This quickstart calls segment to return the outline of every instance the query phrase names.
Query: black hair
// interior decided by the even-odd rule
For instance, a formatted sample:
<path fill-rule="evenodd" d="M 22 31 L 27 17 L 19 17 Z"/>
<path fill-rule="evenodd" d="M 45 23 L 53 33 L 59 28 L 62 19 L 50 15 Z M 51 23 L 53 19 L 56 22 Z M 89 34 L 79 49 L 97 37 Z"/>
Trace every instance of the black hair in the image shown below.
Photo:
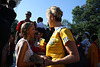
<path fill-rule="evenodd" d="M 16 6 L 16 2 L 14 0 L 10 0 L 8 6 L 9 7 L 14 8 Z"/>
<path fill-rule="evenodd" d="M 77 45 L 82 41 L 82 37 L 79 35 L 76 39 L 76 45 Z"/>
<path fill-rule="evenodd" d="M 45 29 L 43 28 L 38 27 L 38 28 L 35 29 L 41 33 L 45 33 Z"/>
<path fill-rule="evenodd" d="M 43 28 L 37 27 L 39 28 L 36 28 L 37 31 L 41 33 L 43 33 L 43 38 L 47 39 L 46 38 L 46 33 L 45 35 L 46 30 Z"/>
<path fill-rule="evenodd" d="M 89 39 L 89 35 L 87 33 L 83 33 L 88 37 Z"/>
<path fill-rule="evenodd" d="M 37 21 L 43 22 L 43 18 L 42 17 L 38 17 Z"/>
<path fill-rule="evenodd" d="M 98 39 L 98 36 L 96 35 L 94 35 L 91 37 L 92 41 L 96 41 L 94 40 Z"/>
<path fill-rule="evenodd" d="M 26 16 L 28 14 L 30 16 L 33 14 L 29 11 L 27 11 Z"/>
<path fill-rule="evenodd" d="M 1 4 L 7 4 L 7 0 L 1 0 L 0 3 Z"/>

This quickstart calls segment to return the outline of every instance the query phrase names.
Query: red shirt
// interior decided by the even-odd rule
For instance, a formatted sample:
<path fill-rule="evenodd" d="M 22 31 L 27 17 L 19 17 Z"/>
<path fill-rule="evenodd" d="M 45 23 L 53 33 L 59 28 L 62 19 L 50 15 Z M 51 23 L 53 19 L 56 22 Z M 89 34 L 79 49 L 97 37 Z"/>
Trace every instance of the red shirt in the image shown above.
<path fill-rule="evenodd" d="M 29 41 L 29 43 L 31 46 L 33 52 L 37 54 L 39 53 L 37 52 L 41 52 L 45 53 L 45 50 L 41 49 L 40 45 L 39 47 L 37 47 L 33 45 L 34 39 L 33 41 Z"/>
<path fill-rule="evenodd" d="M 19 33 L 20 32 L 21 26 L 25 21 L 26 20 L 23 20 L 19 22 L 16 29 Z"/>
<path fill-rule="evenodd" d="M 23 20 L 19 22 L 16 29 L 19 33 L 20 32 L 21 26 L 22 24 L 26 22 L 30 22 L 33 23 L 33 22 L 29 20 L 30 21 Z"/>

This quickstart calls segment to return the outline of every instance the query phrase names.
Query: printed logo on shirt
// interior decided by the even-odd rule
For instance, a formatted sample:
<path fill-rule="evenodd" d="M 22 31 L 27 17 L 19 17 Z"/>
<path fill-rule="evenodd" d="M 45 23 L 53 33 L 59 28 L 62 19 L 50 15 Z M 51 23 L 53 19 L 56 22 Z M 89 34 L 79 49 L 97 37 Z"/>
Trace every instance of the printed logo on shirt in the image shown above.
<path fill-rule="evenodd" d="M 64 37 L 66 38 L 63 38 L 64 43 L 67 43 L 65 42 L 69 41 L 68 37 Z"/>
<path fill-rule="evenodd" d="M 48 44 L 52 46 L 53 45 L 58 42 L 58 39 L 56 38 L 52 38 L 49 42 Z"/>

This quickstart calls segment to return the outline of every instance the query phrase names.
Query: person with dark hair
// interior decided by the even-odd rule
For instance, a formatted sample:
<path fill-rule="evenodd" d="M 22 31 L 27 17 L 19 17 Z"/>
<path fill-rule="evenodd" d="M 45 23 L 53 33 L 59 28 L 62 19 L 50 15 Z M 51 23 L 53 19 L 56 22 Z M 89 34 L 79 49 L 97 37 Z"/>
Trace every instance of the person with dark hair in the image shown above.
<path fill-rule="evenodd" d="M 43 28 L 38 28 L 40 27 L 36 28 L 37 34 L 40 34 L 38 32 L 42 33 L 41 38 L 42 38 L 46 39 L 45 34 L 46 36 L 45 31 L 45 29 Z"/>
<path fill-rule="evenodd" d="M 87 59 L 88 60 L 87 63 L 87 67 L 97 67 L 99 63 L 99 48 L 97 44 L 98 40 L 98 36 L 96 35 L 94 35 L 91 37 L 92 41 L 91 45 L 88 50 Z"/>
<path fill-rule="evenodd" d="M 40 27 L 40 28 L 44 28 L 46 31 L 46 28 L 44 24 L 43 23 L 43 18 L 42 17 L 38 17 L 37 22 L 37 28 Z"/>
<path fill-rule="evenodd" d="M 16 7 L 16 2 L 14 0 L 10 0 L 8 4 L 8 7 L 12 9 Z"/>
<path fill-rule="evenodd" d="M 89 48 L 91 44 L 89 40 L 89 32 L 85 32 L 83 35 L 84 40 L 80 43 L 83 44 L 85 47 L 85 53 L 87 56 L 88 51 L 88 47 Z"/>
<path fill-rule="evenodd" d="M 32 49 L 34 53 L 39 54 L 45 54 L 45 51 L 46 43 L 45 41 L 43 46 L 39 45 L 41 44 L 39 43 L 41 38 L 45 40 L 46 40 L 46 38 L 45 29 L 43 28 L 36 28 L 35 39 L 34 38 L 33 42 L 30 43 Z"/>
<path fill-rule="evenodd" d="M 26 22 L 32 22 L 30 19 L 32 15 L 33 14 L 29 11 L 27 11 L 25 15 L 26 15 L 26 19 L 19 22 L 16 29 L 17 33 L 16 31 L 15 41 L 15 45 L 21 37 L 20 31 L 21 27 L 22 24 Z"/>
<path fill-rule="evenodd" d="M 10 5 L 9 3 L 7 3 L 7 0 L 1 0 L 1 2 L 0 2 L 0 29 L 2 32 L 0 32 L 0 65 L 2 65 L 2 67 L 5 65 L 4 62 L 2 62 L 3 64 L 1 64 L 1 61 L 3 61 L 4 60 L 4 58 L 2 58 L 3 57 L 3 55 L 6 55 L 6 52 L 7 50 L 6 50 L 7 48 L 6 45 L 9 45 L 7 43 L 9 41 L 9 38 L 10 38 L 10 33 L 11 33 L 11 26 L 16 16 L 16 14 L 14 10 L 12 10 L 13 8 L 12 9 L 8 7 L 8 4 Z M 16 4 L 14 4 L 15 6 Z M 2 51 L 4 51 L 3 53 Z M 3 59 L 1 60 L 1 58 Z M 5 49 L 6 46 L 6 49 Z M 2 54 L 4 54 L 2 55 Z"/>
<path fill-rule="evenodd" d="M 42 17 L 38 17 L 37 22 L 43 22 L 43 18 Z"/>
<path fill-rule="evenodd" d="M 80 57 L 80 61 L 76 64 L 79 66 L 76 67 L 86 67 L 86 60 L 85 53 L 85 49 L 83 45 L 81 44 L 82 38 L 80 35 L 76 38 L 76 43 Z"/>
<path fill-rule="evenodd" d="M 30 11 L 26 11 L 28 12 L 24 15 L 26 15 L 26 19 L 19 22 L 16 29 L 18 33 L 19 32 L 20 34 L 21 25 L 25 22 L 33 22 L 30 20 L 32 13 Z"/>
<path fill-rule="evenodd" d="M 15 19 L 16 18 L 16 14 L 14 10 L 15 5 L 16 7 L 16 2 L 11 0 L 11 1 L 8 2 L 8 4 L 6 4 L 6 6 L 1 5 L 0 16 L 5 19 L 6 19 L 6 22 L 7 20 L 10 24 L 11 27 L 11 25 Z M 12 2 L 13 2 L 13 3 L 12 4 Z"/>

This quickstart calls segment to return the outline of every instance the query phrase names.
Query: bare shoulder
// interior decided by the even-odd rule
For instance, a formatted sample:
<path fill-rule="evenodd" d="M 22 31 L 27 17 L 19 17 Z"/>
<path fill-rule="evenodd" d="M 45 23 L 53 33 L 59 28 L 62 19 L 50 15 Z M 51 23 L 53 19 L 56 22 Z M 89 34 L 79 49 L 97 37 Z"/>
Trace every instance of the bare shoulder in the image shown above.
<path fill-rule="evenodd" d="M 23 45 L 22 48 L 27 49 L 28 49 L 28 45 L 26 41 L 23 41 Z"/>

